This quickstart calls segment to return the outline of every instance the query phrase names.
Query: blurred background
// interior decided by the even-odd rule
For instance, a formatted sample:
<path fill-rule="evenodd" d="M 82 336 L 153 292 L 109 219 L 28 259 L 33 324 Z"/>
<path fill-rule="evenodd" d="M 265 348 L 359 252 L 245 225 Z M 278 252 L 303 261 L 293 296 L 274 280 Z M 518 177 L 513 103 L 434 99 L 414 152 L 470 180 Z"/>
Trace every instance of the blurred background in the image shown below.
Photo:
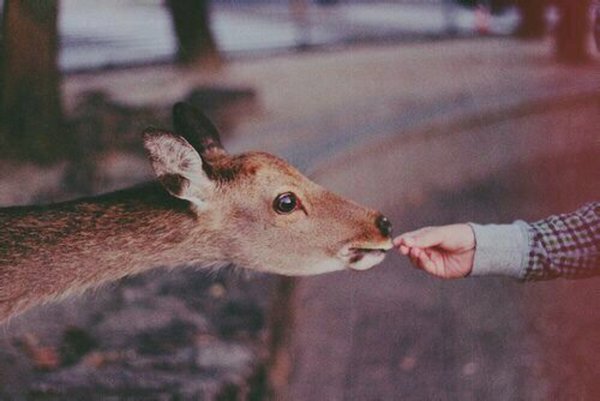
<path fill-rule="evenodd" d="M 455 222 L 506 223 L 517 219 L 532 220 L 571 210 L 588 201 L 600 199 L 600 64 L 591 29 L 598 3 L 588 0 L 164 0 L 3 0 L 0 45 L 0 206 L 54 202 L 109 191 L 151 179 L 151 171 L 143 154 L 140 133 L 149 125 L 170 128 L 170 107 L 183 99 L 205 110 L 221 129 L 225 146 L 232 153 L 253 149 L 268 151 L 284 157 L 316 181 L 359 202 L 383 211 L 393 222 L 397 233 L 421 227 Z M 596 307 L 600 299 L 597 279 L 521 284 L 510 279 L 490 277 L 447 282 L 429 278 L 392 253 L 383 264 L 365 273 L 345 272 L 303 279 L 287 279 L 230 269 L 208 273 L 198 269 L 165 272 L 158 270 L 27 312 L 5 324 L 0 332 L 0 400 L 361 400 L 596 400 L 600 394 L 600 316 Z"/>

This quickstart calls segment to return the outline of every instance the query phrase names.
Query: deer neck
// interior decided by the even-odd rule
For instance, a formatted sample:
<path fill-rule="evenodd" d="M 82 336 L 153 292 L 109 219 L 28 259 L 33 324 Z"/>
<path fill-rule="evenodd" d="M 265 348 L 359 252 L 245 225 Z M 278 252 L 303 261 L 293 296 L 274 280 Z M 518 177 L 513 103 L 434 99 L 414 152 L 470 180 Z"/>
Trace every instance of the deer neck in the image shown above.
<path fill-rule="evenodd" d="M 58 297 L 159 266 L 173 267 L 185 264 L 196 264 L 207 265 L 221 263 L 226 257 L 219 248 L 219 235 L 216 229 L 211 228 L 210 216 L 197 215 L 191 211 L 188 202 L 177 199 L 167 194 L 156 182 L 144 186 L 97 197 L 47 206 L 21 207 L 0 209 L 0 320 L 4 310 L 17 310 L 46 299 Z"/>

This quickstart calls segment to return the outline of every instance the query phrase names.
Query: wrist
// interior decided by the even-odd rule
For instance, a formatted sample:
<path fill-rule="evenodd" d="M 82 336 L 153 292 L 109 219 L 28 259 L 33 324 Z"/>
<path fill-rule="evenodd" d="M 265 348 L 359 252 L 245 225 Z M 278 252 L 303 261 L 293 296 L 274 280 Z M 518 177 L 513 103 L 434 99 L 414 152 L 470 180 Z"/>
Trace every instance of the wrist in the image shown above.
<path fill-rule="evenodd" d="M 485 275 L 503 275 L 518 278 L 523 278 L 523 261 L 527 253 L 528 240 L 527 234 L 523 225 L 518 223 L 499 225 L 481 225 L 469 223 L 475 237 L 475 250 L 472 269 L 470 275 L 476 276 Z"/>

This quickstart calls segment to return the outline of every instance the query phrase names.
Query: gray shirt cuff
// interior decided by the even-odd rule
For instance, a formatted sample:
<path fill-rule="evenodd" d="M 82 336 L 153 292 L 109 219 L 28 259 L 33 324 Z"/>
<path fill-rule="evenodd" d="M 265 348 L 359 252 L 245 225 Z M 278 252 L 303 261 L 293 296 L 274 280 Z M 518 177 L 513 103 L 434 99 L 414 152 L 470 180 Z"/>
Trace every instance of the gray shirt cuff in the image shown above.
<path fill-rule="evenodd" d="M 517 221 L 512 224 L 498 225 L 481 225 L 469 223 L 474 233 L 476 245 L 472 272 L 470 274 L 474 276 L 489 275 L 502 275 L 509 276 L 520 279 L 524 279 L 525 265 L 528 256 L 529 242 L 527 229 L 528 225 L 522 221 Z"/>

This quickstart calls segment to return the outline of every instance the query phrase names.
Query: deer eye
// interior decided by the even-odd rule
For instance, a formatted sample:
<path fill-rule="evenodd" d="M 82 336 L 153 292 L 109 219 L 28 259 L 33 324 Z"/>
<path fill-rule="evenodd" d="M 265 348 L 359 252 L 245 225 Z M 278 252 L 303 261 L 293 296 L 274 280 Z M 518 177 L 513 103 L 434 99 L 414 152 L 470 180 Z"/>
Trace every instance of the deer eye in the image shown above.
<path fill-rule="evenodd" d="M 273 205 L 274 210 L 278 213 L 283 214 L 288 214 L 292 212 L 297 208 L 298 204 L 298 200 L 295 194 L 291 192 L 287 192 L 279 195 L 275 198 Z"/>

